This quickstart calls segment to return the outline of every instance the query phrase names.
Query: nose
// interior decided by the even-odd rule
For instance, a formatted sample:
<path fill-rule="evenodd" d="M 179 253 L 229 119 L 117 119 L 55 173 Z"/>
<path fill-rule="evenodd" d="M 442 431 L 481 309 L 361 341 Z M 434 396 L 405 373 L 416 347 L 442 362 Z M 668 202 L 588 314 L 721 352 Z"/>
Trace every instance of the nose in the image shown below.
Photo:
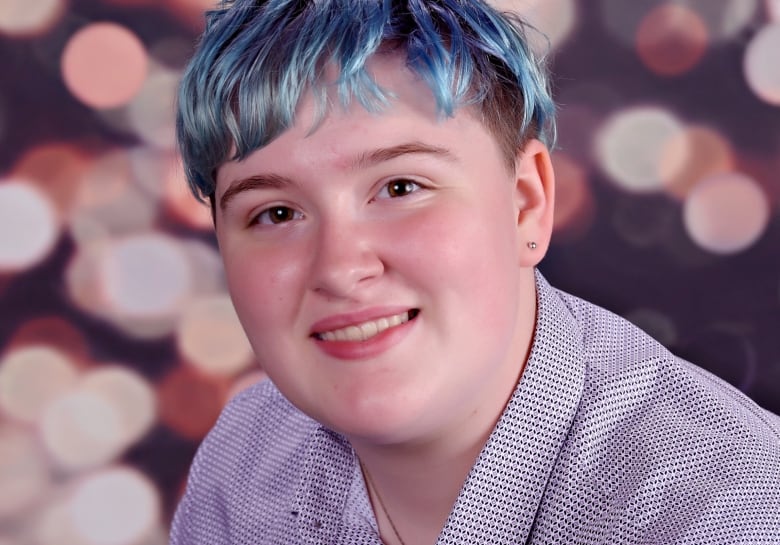
<path fill-rule="evenodd" d="M 311 268 L 314 290 L 326 296 L 343 298 L 353 296 L 358 292 L 360 288 L 369 284 L 371 280 L 378 278 L 384 272 L 384 264 L 376 250 L 371 228 L 353 221 L 343 220 L 323 221 L 319 227 Z"/>

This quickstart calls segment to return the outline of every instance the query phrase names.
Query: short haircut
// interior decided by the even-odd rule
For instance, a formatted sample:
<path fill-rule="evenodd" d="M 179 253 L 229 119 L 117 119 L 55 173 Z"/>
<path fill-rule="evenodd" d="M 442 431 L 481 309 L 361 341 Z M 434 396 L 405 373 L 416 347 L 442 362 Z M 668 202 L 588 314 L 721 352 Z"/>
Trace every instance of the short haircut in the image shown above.
<path fill-rule="evenodd" d="M 403 55 L 409 68 L 429 86 L 441 115 L 452 116 L 458 107 L 472 105 L 496 140 L 509 166 L 513 165 L 517 153 L 531 137 L 552 145 L 555 137 L 555 109 L 543 60 L 535 56 L 525 35 L 529 27 L 514 15 L 498 12 L 481 0 L 225 0 L 214 10 L 207 13 L 206 28 L 181 81 L 177 105 L 177 138 L 188 183 L 196 198 L 214 200 L 216 169 L 227 160 L 245 158 L 292 126 L 298 101 L 309 89 L 322 99 L 326 85 L 335 85 L 343 106 L 355 99 L 369 111 L 379 110 L 393 98 L 373 81 L 366 69 L 366 62 L 375 52 L 388 51 Z M 335 82 L 322 82 L 323 67 L 332 62 L 339 74 Z"/>

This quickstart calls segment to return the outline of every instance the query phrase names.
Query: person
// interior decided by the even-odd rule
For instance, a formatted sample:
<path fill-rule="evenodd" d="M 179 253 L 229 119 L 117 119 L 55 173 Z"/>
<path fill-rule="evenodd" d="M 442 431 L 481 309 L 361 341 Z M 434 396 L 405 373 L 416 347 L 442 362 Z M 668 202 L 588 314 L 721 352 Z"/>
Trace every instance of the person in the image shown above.
<path fill-rule="evenodd" d="M 209 14 L 207 27 L 184 76 L 178 102 L 178 137 L 188 180 L 197 195 L 210 202 L 231 298 L 260 364 L 270 378 L 234 396 L 199 449 L 170 531 L 172 544 L 608 544 L 780 544 L 780 426 L 777 418 L 719 379 L 672 354 L 633 325 L 603 309 L 551 287 L 536 268 L 548 248 L 552 229 L 554 178 L 549 151 L 554 145 L 554 107 L 543 62 L 530 51 L 525 24 L 476 0 L 228 0 Z"/>

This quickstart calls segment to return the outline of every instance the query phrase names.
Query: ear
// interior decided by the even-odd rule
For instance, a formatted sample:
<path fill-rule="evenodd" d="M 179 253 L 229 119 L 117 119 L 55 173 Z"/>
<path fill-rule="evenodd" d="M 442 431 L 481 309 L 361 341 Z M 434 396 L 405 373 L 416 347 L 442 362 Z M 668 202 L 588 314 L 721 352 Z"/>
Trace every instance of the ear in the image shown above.
<path fill-rule="evenodd" d="M 529 141 L 518 153 L 515 164 L 515 203 L 516 207 L 519 251 L 521 266 L 532 267 L 537 265 L 548 249 L 552 232 L 555 189 L 554 173 L 549 150 L 541 141 L 534 139 Z"/>

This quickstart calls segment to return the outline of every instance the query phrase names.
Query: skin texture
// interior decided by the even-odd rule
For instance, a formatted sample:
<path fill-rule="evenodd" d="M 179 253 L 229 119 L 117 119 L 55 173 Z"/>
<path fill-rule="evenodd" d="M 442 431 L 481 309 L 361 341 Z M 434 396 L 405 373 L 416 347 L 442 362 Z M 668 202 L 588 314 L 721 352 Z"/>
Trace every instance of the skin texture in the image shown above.
<path fill-rule="evenodd" d="M 494 138 L 468 109 L 460 108 L 451 119 L 438 116 L 430 90 L 391 55 L 371 59 L 369 68 L 380 85 L 396 97 L 381 113 L 369 113 L 357 104 L 333 107 L 316 126 L 315 104 L 310 96 L 301 101 L 293 128 L 243 161 L 224 163 L 217 172 L 217 234 L 235 307 L 262 366 L 285 396 L 305 413 L 348 437 L 372 478 L 406 543 L 434 541 L 463 481 L 520 377 L 531 343 L 536 307 L 533 268 L 547 249 L 552 222 L 553 182 L 548 151 L 534 139 L 519 154 L 512 173 Z M 331 342 L 318 339 L 315 334 L 413 309 L 416 318 L 365 341 Z M 376 513 L 384 537 L 394 540 L 383 513 Z"/>

